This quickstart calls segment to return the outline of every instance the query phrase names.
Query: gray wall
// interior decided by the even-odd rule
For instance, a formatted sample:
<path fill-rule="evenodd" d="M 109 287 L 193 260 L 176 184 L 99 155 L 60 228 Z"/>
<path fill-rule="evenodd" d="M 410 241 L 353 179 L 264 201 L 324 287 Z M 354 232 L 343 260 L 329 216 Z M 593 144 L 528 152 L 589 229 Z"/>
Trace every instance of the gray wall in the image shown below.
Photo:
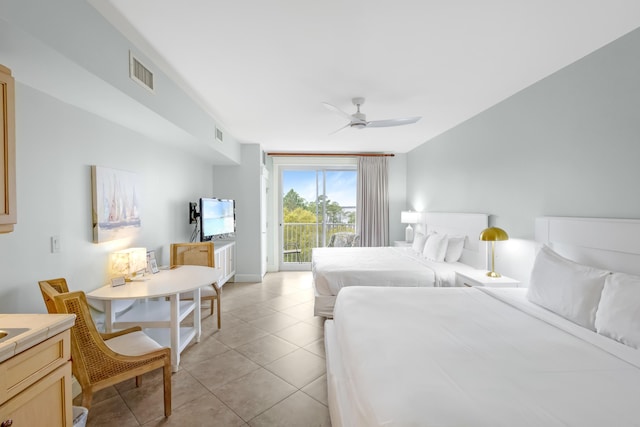
<path fill-rule="evenodd" d="M 633 218 L 640 218 L 640 199 L 637 188 L 640 181 L 640 54 L 640 30 L 637 30 L 539 82 L 440 136 L 418 147 L 407 155 L 408 205 L 417 210 L 475 212 L 490 213 L 494 224 L 503 228 L 514 238 L 533 239 L 534 217 L 546 215 Z"/>
<path fill-rule="evenodd" d="M 408 154 L 408 203 L 417 209 L 436 211 L 484 212 L 495 216 L 495 222 L 516 237 L 533 238 L 533 219 L 541 215 L 591 216 L 640 218 L 640 199 L 637 195 L 637 186 L 640 181 L 640 119 L 640 54 L 640 31 L 637 30 L 530 87 L 446 133 L 418 147 Z"/>
<path fill-rule="evenodd" d="M 213 176 L 213 191 L 212 196 L 220 198 L 228 198 L 236 200 L 236 273 L 235 280 L 240 282 L 261 281 L 262 277 L 261 270 L 261 261 L 262 257 L 261 242 L 260 212 L 261 206 L 261 168 L 262 150 L 258 144 L 242 144 L 241 149 L 241 164 L 237 166 L 220 166 L 215 168 Z"/>
<path fill-rule="evenodd" d="M 407 210 L 406 201 L 406 195 L 407 183 L 406 178 L 407 158 L 407 154 L 397 154 L 393 157 L 389 157 L 388 170 L 389 198 L 389 244 L 392 245 L 394 241 L 405 239 L 405 231 L 406 225 L 400 223 L 400 215 L 403 210 Z"/>

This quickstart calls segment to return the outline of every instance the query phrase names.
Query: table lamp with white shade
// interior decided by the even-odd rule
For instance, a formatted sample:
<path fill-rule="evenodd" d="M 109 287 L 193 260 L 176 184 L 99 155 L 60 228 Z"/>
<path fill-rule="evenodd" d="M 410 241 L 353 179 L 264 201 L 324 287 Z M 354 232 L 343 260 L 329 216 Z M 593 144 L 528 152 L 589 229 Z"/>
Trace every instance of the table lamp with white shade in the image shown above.
<path fill-rule="evenodd" d="M 401 211 L 401 223 L 408 224 L 405 230 L 405 241 L 412 244 L 414 236 L 414 232 L 413 227 L 410 225 L 418 223 L 419 217 L 419 212 L 411 211 Z"/>
<path fill-rule="evenodd" d="M 134 277 L 138 279 L 144 274 L 138 274 L 145 270 L 147 266 L 146 252 L 146 248 L 130 248 L 111 253 L 110 273 L 112 277 L 123 277 L 128 281 L 132 280 Z"/>

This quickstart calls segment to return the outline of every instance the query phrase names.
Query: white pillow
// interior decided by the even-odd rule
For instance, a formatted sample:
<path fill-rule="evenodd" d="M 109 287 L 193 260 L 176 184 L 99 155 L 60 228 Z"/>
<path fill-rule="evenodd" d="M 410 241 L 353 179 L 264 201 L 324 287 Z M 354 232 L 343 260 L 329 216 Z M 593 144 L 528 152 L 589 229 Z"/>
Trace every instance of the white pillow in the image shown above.
<path fill-rule="evenodd" d="M 422 254 L 427 237 L 427 236 L 421 233 L 416 233 L 414 237 L 414 240 L 412 244 L 412 249 L 419 254 Z"/>
<path fill-rule="evenodd" d="M 605 280 L 610 273 L 606 271 L 576 263 L 561 256 L 545 245 L 539 252 L 536 258 L 531 275 L 527 296 L 530 301 L 542 306 L 571 321 L 587 328 L 595 331 L 595 317 Z"/>
<path fill-rule="evenodd" d="M 467 236 L 449 236 L 448 241 L 447 248 L 445 256 L 445 262 L 457 262 L 460 258 L 462 254 L 466 237 Z"/>
<path fill-rule="evenodd" d="M 447 235 L 434 233 L 428 237 L 423 251 L 423 257 L 429 260 L 437 262 L 443 262 L 445 257 L 447 246 Z"/>
<path fill-rule="evenodd" d="M 595 326 L 598 333 L 612 338 L 636 349 L 640 349 L 640 277 L 622 273 L 614 273 L 607 276 L 595 320 Z"/>

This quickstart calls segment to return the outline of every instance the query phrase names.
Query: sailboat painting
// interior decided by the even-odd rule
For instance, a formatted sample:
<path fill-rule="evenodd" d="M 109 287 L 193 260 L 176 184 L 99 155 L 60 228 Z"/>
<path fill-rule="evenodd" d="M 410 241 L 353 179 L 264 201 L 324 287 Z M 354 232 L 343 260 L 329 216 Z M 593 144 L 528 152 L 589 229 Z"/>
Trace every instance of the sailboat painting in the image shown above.
<path fill-rule="evenodd" d="M 135 236 L 140 231 L 141 225 L 140 209 L 137 192 L 139 189 L 137 173 L 98 166 L 91 166 L 92 188 L 92 216 L 93 238 L 94 243 L 98 243 Z"/>

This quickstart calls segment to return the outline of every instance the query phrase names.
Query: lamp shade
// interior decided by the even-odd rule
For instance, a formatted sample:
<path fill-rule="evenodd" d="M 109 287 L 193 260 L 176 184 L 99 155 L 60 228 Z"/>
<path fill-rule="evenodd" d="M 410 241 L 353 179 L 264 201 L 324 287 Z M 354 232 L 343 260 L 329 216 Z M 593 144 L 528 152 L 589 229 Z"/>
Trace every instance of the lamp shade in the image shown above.
<path fill-rule="evenodd" d="M 508 234 L 503 229 L 496 227 L 491 227 L 484 230 L 480 233 L 479 239 L 483 241 L 503 241 L 509 239 Z"/>
<path fill-rule="evenodd" d="M 146 248 L 130 248 L 124 250 L 113 252 L 110 257 L 111 261 L 110 269 L 111 271 L 111 275 L 115 277 L 122 276 L 128 279 L 135 276 L 137 272 L 146 269 Z"/>
<path fill-rule="evenodd" d="M 401 214 L 401 223 L 406 224 L 414 224 L 418 223 L 419 216 L 419 212 L 413 211 L 402 211 Z"/>

